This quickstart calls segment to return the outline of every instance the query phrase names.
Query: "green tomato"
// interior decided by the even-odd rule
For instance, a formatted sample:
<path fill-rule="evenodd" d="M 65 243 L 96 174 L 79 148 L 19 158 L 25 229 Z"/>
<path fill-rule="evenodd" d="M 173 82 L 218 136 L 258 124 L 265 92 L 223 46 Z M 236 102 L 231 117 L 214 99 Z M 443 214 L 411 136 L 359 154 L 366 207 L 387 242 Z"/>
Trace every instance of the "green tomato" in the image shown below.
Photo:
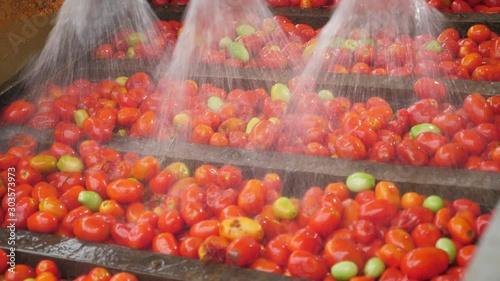
<path fill-rule="evenodd" d="M 357 266 L 354 262 L 350 261 L 343 261 L 336 264 L 331 267 L 331 273 L 334 278 L 340 281 L 346 281 L 355 276 L 358 274 L 358 270 Z"/>
<path fill-rule="evenodd" d="M 226 36 L 227 37 L 223 37 L 219 42 L 219 47 L 223 49 L 229 48 L 228 47 L 233 41 L 230 37 Z"/>
<path fill-rule="evenodd" d="M 354 52 L 354 51 L 359 45 L 358 41 L 351 39 L 347 39 L 342 43 L 340 47 L 349 50 L 350 52 Z"/>
<path fill-rule="evenodd" d="M 78 127 L 82 128 L 83 124 L 83 123 L 89 116 L 89 115 L 86 110 L 82 109 L 79 109 L 74 112 L 74 118 L 75 122 Z"/>
<path fill-rule="evenodd" d="M 128 135 L 128 133 L 126 129 L 119 129 L 116 133 L 117 136 L 123 137 Z"/>
<path fill-rule="evenodd" d="M 82 161 L 78 158 L 71 155 L 63 155 L 58 159 L 57 164 L 57 168 L 62 172 L 71 172 L 82 173 L 84 170 L 84 165 Z"/>
<path fill-rule="evenodd" d="M 330 40 L 329 47 L 336 48 L 340 48 L 345 41 L 346 41 L 346 39 L 341 37 L 335 37 Z"/>
<path fill-rule="evenodd" d="M 250 59 L 250 55 L 248 51 L 244 45 L 238 42 L 231 42 L 228 46 L 227 48 L 231 57 L 242 61 L 245 63 L 246 62 Z"/>
<path fill-rule="evenodd" d="M 120 86 L 124 86 L 126 82 L 128 79 L 129 78 L 125 76 L 121 76 L 117 78 L 116 77 L 115 82 L 117 82 Z"/>
<path fill-rule="evenodd" d="M 212 111 L 216 112 L 220 111 L 220 110 L 224 104 L 224 102 L 220 97 L 216 96 L 210 96 L 207 101 L 207 105 Z"/>
<path fill-rule="evenodd" d="M 274 201 L 272 205 L 272 209 L 274 214 L 278 219 L 287 220 L 294 220 L 298 213 L 298 210 L 294 203 L 288 198 L 286 197 L 280 197 Z"/>
<path fill-rule="evenodd" d="M 262 120 L 258 119 L 260 118 L 254 117 L 252 118 L 248 121 L 248 122 L 246 126 L 245 132 L 248 134 L 250 134 L 254 126 Z"/>
<path fill-rule="evenodd" d="M 386 267 L 384 263 L 381 259 L 377 257 L 374 257 L 369 259 L 366 263 L 364 268 L 364 272 L 365 276 L 372 277 L 375 279 L 379 277 L 385 270 Z"/>
<path fill-rule="evenodd" d="M 134 59 L 136 57 L 136 53 L 134 47 L 129 47 L 127 50 L 127 57 L 130 59 Z"/>
<path fill-rule="evenodd" d="M 358 193 L 362 191 L 373 189 L 375 186 L 375 179 L 373 175 L 367 173 L 361 172 L 357 172 L 352 174 L 347 178 L 346 183 L 347 186 L 349 190 L 353 192 Z"/>
<path fill-rule="evenodd" d="M 127 44 L 129 47 L 133 47 L 140 43 L 144 43 L 147 42 L 147 37 L 142 33 L 136 32 L 128 35 L 126 39 Z"/>
<path fill-rule="evenodd" d="M 376 46 L 375 42 L 371 39 L 361 39 L 359 40 L 358 41 L 358 42 L 360 46 L 363 45 L 371 45 L 372 47 L 376 47 Z"/>
<path fill-rule="evenodd" d="M 97 193 L 93 191 L 84 190 L 79 193 L 78 198 L 78 202 L 89 209 L 94 212 L 98 211 L 100 205 L 103 201 L 102 197 Z"/>
<path fill-rule="evenodd" d="M 302 55 L 303 59 L 309 59 L 312 55 L 316 49 L 317 45 L 317 43 L 311 43 L 313 44 L 309 44 L 304 50 Z"/>
<path fill-rule="evenodd" d="M 256 29 L 252 26 L 248 24 L 242 24 L 238 26 L 237 25 L 236 32 L 238 36 L 244 36 L 255 33 L 256 31 Z"/>
<path fill-rule="evenodd" d="M 441 53 L 443 50 L 442 45 L 436 40 L 431 40 L 431 41 L 423 45 L 422 49 L 436 52 L 437 53 Z"/>
<path fill-rule="evenodd" d="M 444 200 L 440 197 L 436 195 L 432 195 L 430 196 L 429 196 L 423 201 L 422 206 L 429 209 L 434 213 L 436 213 L 442 208 L 446 205 L 445 204 Z"/>
<path fill-rule="evenodd" d="M 323 89 L 318 92 L 318 96 L 322 102 L 334 99 L 334 94 L 329 90 L 328 90 Z"/>
<path fill-rule="evenodd" d="M 288 104 L 290 102 L 291 98 L 291 92 L 288 87 L 284 84 L 280 83 L 277 83 L 273 85 L 271 89 L 271 99 L 274 100 L 282 100 L 286 103 Z"/>
<path fill-rule="evenodd" d="M 435 245 L 435 247 L 441 249 L 447 253 L 449 258 L 449 262 L 450 264 L 454 263 L 457 253 L 456 245 L 455 244 L 451 239 L 445 237 L 441 237 L 443 238 L 438 239 Z"/>
<path fill-rule="evenodd" d="M 189 177 L 191 173 L 189 168 L 185 163 L 181 162 L 174 162 L 165 167 L 165 171 L 166 170 L 172 173 L 177 180 L 183 179 Z"/>
<path fill-rule="evenodd" d="M 440 129 L 436 126 L 432 124 L 428 123 L 423 123 L 415 125 L 410 129 L 410 138 L 412 139 L 416 138 L 419 134 L 426 132 L 433 132 L 433 133 L 441 135 L 441 133 Z"/>

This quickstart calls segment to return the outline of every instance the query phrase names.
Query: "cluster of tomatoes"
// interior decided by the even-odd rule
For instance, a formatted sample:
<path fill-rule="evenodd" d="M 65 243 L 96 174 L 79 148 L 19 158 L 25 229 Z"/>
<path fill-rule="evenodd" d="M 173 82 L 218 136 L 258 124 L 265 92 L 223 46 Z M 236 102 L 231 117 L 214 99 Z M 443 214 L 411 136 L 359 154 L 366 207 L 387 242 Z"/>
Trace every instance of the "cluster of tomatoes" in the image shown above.
<path fill-rule="evenodd" d="M 383 28 L 371 35 L 362 29 L 353 29 L 345 40 L 338 38 L 325 50 L 323 65 L 324 72 L 366 74 L 397 76 L 425 76 L 494 81 L 500 81 L 500 40 L 497 34 L 484 25 L 477 24 L 470 27 L 465 38 L 460 38 L 459 32 L 452 28 L 446 29 L 437 37 L 427 34 L 420 35 L 414 38 L 406 34 L 398 34 L 389 28 Z M 235 32 L 234 36 L 220 35 L 221 40 L 205 47 L 199 58 L 201 62 L 210 65 L 222 65 L 234 67 L 278 69 L 291 68 L 299 71 L 316 50 L 319 31 L 306 24 L 293 24 L 289 18 L 275 15 L 274 19 L 264 19 L 258 29 L 249 25 L 240 25 L 242 32 Z M 94 55 L 98 58 L 115 58 L 160 59 L 167 45 L 172 46 L 175 42 L 180 24 L 171 22 L 159 21 L 157 25 L 169 39 L 155 39 L 162 47 L 150 48 L 151 44 L 144 44 L 136 40 L 124 40 L 129 36 L 136 36 L 138 34 L 125 31 L 117 35 L 114 43 L 101 45 Z M 126 45 L 131 42 L 136 45 Z"/>
<path fill-rule="evenodd" d="M 489 13 L 496 13 L 500 12 L 500 0 L 428 0 L 427 3 L 431 6 L 436 8 L 443 12 L 463 13 L 466 12 Z M 334 8 L 339 4 L 340 0 L 267 0 L 268 5 L 272 7 L 289 7 L 312 8 Z M 152 0 L 152 5 L 159 7 L 167 5 L 186 5 L 190 2 L 187 0 Z"/>
<path fill-rule="evenodd" d="M 25 264 L 16 264 L 15 267 L 9 267 L 8 264 L 9 258 L 7 253 L 2 249 L 0 249 L 0 279 L 7 281 L 24 281 L 28 280 L 35 281 L 63 281 L 67 280 L 80 281 L 91 280 L 114 281 L 137 281 L 138 279 L 133 275 L 129 273 L 123 272 L 112 274 L 106 269 L 101 267 L 96 267 L 90 270 L 88 274 L 79 276 L 73 279 L 61 278 L 62 275 L 59 267 L 53 260 L 40 260 L 35 267 Z"/>
<path fill-rule="evenodd" d="M 31 103 L 23 100 L 18 100 L 3 109 L 3 125 L 25 125 L 39 130 L 53 129 L 54 138 L 60 145 L 71 146 L 85 139 L 91 139 L 102 143 L 111 140 L 114 135 L 183 141 L 216 146 L 273 151 L 420 166 L 432 165 L 500 172 L 500 96 L 484 97 L 477 93 L 467 95 L 460 108 L 442 100 L 448 95 L 447 87 L 439 81 L 429 78 L 421 78 L 415 83 L 414 90 L 419 99 L 406 108 L 395 108 L 381 97 L 371 97 L 364 102 L 353 102 L 345 97 L 336 97 L 328 90 L 318 90 L 314 79 L 297 77 L 289 81 L 288 85 L 277 83 L 269 91 L 262 88 L 251 90 L 234 89 L 229 92 L 209 84 L 198 85 L 193 81 L 175 81 L 163 78 L 156 85 L 146 73 L 141 72 L 117 81 L 106 80 L 95 83 L 85 80 L 78 80 L 64 89 L 52 84 L 45 86 L 46 96 Z M 99 163 L 89 161 L 88 166 Z"/>
<path fill-rule="evenodd" d="M 177 40 L 178 31 L 181 24 L 175 20 L 165 21 L 158 20 L 154 22 L 152 27 L 145 31 L 139 32 L 129 29 L 122 29 L 115 34 L 111 42 L 100 45 L 94 52 L 93 57 L 96 59 L 116 59 L 120 60 L 127 59 L 150 60 L 160 60 L 165 53 L 169 53 L 173 48 Z"/>
<path fill-rule="evenodd" d="M 315 186 L 308 188 L 302 198 L 282 196 L 284 189 L 280 175 L 270 172 L 262 178 L 245 179 L 240 168 L 229 165 L 218 167 L 206 164 L 191 169 L 182 162 L 171 162 L 162 167 L 158 158 L 130 152 L 123 154 L 111 148 L 103 147 L 93 140 L 86 140 L 75 146 L 63 146 L 55 141 L 49 149 L 37 152 L 35 140 L 28 135 L 19 134 L 13 136 L 0 160 L 0 178 L 4 184 L 15 177 L 15 191 L 0 188 L 2 200 L 0 220 L 3 227 L 7 226 L 9 198 L 15 197 L 16 229 L 25 229 L 35 232 L 48 233 L 90 241 L 113 244 L 200 260 L 207 263 L 221 263 L 314 280 L 395 280 L 406 277 L 413 280 L 460 280 L 482 234 L 490 221 L 490 214 L 481 214 L 479 204 L 467 199 L 445 200 L 436 195 L 424 196 L 414 192 L 400 194 L 397 185 L 387 181 L 376 182 L 372 175 L 356 172 L 344 182 L 333 182 L 322 188 Z M 16 265 L 17 274 L 27 274 L 31 277 L 38 272 Z"/>
<path fill-rule="evenodd" d="M 500 0 L 429 0 L 428 4 L 444 12 L 463 13 L 475 12 L 478 13 L 489 13 L 491 14 L 500 12 Z"/>

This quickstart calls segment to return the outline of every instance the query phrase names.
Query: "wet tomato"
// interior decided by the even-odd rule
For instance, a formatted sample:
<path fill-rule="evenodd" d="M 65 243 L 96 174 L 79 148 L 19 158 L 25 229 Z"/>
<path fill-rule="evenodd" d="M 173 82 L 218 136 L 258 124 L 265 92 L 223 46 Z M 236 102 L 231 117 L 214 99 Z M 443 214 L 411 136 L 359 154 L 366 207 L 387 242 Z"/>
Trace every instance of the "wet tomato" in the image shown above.
<path fill-rule="evenodd" d="M 8 106 L 3 113 L 3 119 L 7 124 L 14 125 L 21 124 L 27 121 L 31 114 L 34 112 L 35 108 L 32 104 L 26 101 L 22 100 L 17 100 Z"/>
<path fill-rule="evenodd" d="M 74 223 L 73 228 L 73 232 L 76 238 L 89 241 L 96 242 L 105 242 L 110 236 L 110 225 L 103 220 L 94 216 L 84 216 L 77 219 Z"/>
<path fill-rule="evenodd" d="M 292 276 L 306 279 L 315 280 L 323 280 L 327 273 L 328 269 L 325 263 L 317 257 L 311 253 L 306 251 L 298 250 L 291 253 L 287 264 L 287 268 L 290 272 Z M 302 265 L 308 264 L 307 269 Z"/>
<path fill-rule="evenodd" d="M 392 219 L 396 217 L 397 213 L 397 206 L 390 201 L 383 199 L 376 199 L 360 205 L 359 215 L 359 219 L 363 219 L 368 220 L 376 224 L 387 225 L 391 223 Z"/>
<path fill-rule="evenodd" d="M 117 179 L 109 184 L 106 189 L 106 191 L 110 199 L 112 199 L 120 203 L 130 203 L 138 201 L 142 198 L 144 191 L 144 186 L 138 181 L 131 179 Z"/>
<path fill-rule="evenodd" d="M 444 272 L 445 272 L 448 267 L 449 260 L 448 255 L 445 251 L 434 247 L 425 247 L 421 248 L 417 248 L 405 254 L 401 263 L 401 271 L 409 277 L 414 279 L 421 280 L 427 280 Z"/>
<path fill-rule="evenodd" d="M 155 236 L 153 239 L 152 244 L 153 251 L 169 255 L 176 256 L 180 255 L 178 242 L 174 235 L 173 234 L 168 232 L 164 232 Z"/>

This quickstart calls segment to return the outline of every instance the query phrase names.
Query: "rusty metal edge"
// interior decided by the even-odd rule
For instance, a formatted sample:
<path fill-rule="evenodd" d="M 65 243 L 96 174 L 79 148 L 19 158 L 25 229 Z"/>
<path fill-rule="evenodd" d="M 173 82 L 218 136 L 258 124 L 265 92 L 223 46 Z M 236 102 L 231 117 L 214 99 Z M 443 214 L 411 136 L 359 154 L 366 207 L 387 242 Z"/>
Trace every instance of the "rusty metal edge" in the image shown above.
<path fill-rule="evenodd" d="M 262 280 L 283 281 L 298 281 L 303 279 L 295 278 L 248 269 L 219 264 L 204 264 L 197 260 L 163 254 L 154 252 L 107 244 L 84 241 L 73 238 L 66 238 L 50 234 L 36 233 L 23 230 L 15 230 L 15 247 L 16 263 L 26 263 L 34 267 L 41 259 L 51 259 L 56 261 L 66 278 L 73 278 L 86 273 L 92 268 L 98 266 L 106 268 L 112 273 L 124 271 L 134 274 L 139 280 L 148 281 L 158 281 L 162 280 L 169 281 L 187 280 L 192 281 L 225 280 L 229 281 L 236 279 L 243 281 L 258 281 Z M 11 233 L 8 228 L 0 228 L 0 247 L 9 251 L 12 246 L 8 244 Z"/>

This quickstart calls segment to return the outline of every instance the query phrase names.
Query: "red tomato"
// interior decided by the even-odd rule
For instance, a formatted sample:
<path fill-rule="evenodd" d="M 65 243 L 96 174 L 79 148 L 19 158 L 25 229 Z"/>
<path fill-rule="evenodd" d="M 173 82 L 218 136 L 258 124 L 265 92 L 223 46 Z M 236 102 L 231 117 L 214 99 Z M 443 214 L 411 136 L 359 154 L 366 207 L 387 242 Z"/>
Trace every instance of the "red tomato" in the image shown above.
<path fill-rule="evenodd" d="M 61 274 L 58 267 L 54 261 L 50 260 L 42 260 L 38 262 L 35 269 L 37 275 L 42 273 L 45 272 L 49 272 L 53 274 L 56 278 L 59 278 Z"/>
<path fill-rule="evenodd" d="M 281 266 L 285 266 L 287 264 L 289 257 L 291 253 L 287 245 L 291 238 L 290 234 L 283 234 L 277 236 L 267 243 L 265 249 L 266 253 L 266 257 L 271 261 Z"/>
<path fill-rule="evenodd" d="M 94 216 L 84 216 L 77 219 L 74 223 L 73 228 L 73 232 L 76 238 L 89 241 L 96 242 L 103 242 L 107 241 L 110 236 L 110 225 L 102 219 Z"/>
<path fill-rule="evenodd" d="M 16 264 L 15 268 L 9 269 L 4 273 L 5 280 L 8 281 L 22 281 L 26 279 L 33 278 L 35 278 L 37 274 L 34 268 L 30 266 L 23 264 Z"/>
<path fill-rule="evenodd" d="M 387 225 L 391 223 L 392 219 L 396 217 L 397 213 L 397 206 L 393 203 L 387 200 L 383 199 L 376 199 L 360 205 L 359 215 L 359 219 L 363 219 L 368 220 L 376 224 Z"/>
<path fill-rule="evenodd" d="M 361 250 L 358 247 L 353 241 L 341 238 L 332 238 L 325 243 L 324 250 L 324 254 L 327 260 L 327 263 L 330 267 L 339 262 L 348 260 L 354 262 L 359 268 L 363 268 L 364 263 Z"/>
<path fill-rule="evenodd" d="M 153 239 L 152 244 L 153 252 L 157 252 L 165 254 L 174 256 L 178 256 L 180 255 L 179 246 L 177 240 L 173 234 L 168 232 L 163 232 L 163 233 L 156 235 Z"/>
<path fill-rule="evenodd" d="M 414 90 L 417 96 L 421 99 L 432 98 L 438 101 L 441 101 L 447 96 L 448 92 L 447 88 L 445 84 L 437 80 L 430 78 L 419 78 L 414 84 Z"/>
<path fill-rule="evenodd" d="M 131 203 L 136 202 L 141 200 L 144 192 L 144 186 L 139 182 L 135 180 L 131 179 L 117 179 L 109 184 L 106 189 L 106 191 L 109 197 L 110 198 L 120 203 Z"/>
<path fill-rule="evenodd" d="M 454 167 L 463 167 L 467 159 L 467 151 L 462 145 L 455 143 L 448 143 L 438 148 L 434 156 L 434 162 L 437 166 Z"/>
<path fill-rule="evenodd" d="M 439 238 L 441 238 L 441 233 L 440 231 L 434 224 L 430 223 L 423 223 L 425 224 L 420 224 L 413 230 L 411 234 L 414 242 L 417 247 L 431 247 L 435 246 L 436 243 Z"/>
<path fill-rule="evenodd" d="M 493 123 L 493 110 L 484 97 L 479 94 L 475 93 L 467 96 L 464 101 L 463 107 L 468 116 L 475 124 L 488 123 Z"/>
<path fill-rule="evenodd" d="M 326 237 L 332 233 L 340 225 L 341 219 L 341 213 L 335 208 L 329 206 L 325 206 L 318 209 L 314 212 L 312 214 L 309 221 L 309 227 L 324 237 Z"/>
<path fill-rule="evenodd" d="M 453 216 L 449 221 L 447 225 L 448 230 L 452 238 L 462 244 L 467 245 L 473 242 L 476 238 L 476 234 L 473 226 L 468 220 L 463 217 L 459 216 Z"/>
<path fill-rule="evenodd" d="M 243 211 L 249 215 L 255 215 L 259 213 L 265 205 L 266 201 L 265 197 L 266 193 L 263 183 L 259 180 L 254 179 L 248 181 L 243 188 L 238 197 L 238 205 Z"/>
<path fill-rule="evenodd" d="M 198 250 L 203 241 L 203 239 L 196 237 L 188 237 L 186 238 L 180 242 L 179 251 L 179 252 L 181 256 L 186 258 L 197 259 L 199 258 L 198 254 Z"/>
<path fill-rule="evenodd" d="M 457 251 L 457 255 L 456 259 L 457 265 L 463 267 L 467 267 L 472 259 L 476 250 L 477 246 L 473 244 L 469 245 L 467 245 L 461 248 Z"/>
<path fill-rule="evenodd" d="M 322 243 L 322 238 L 315 231 L 308 227 L 301 229 L 294 234 L 291 239 L 288 245 L 290 251 L 304 250 L 314 254 L 318 254 L 321 249 Z"/>
<path fill-rule="evenodd" d="M 490 39 L 491 33 L 490 29 L 485 25 L 481 24 L 475 24 L 469 28 L 467 32 L 467 36 L 478 43 L 480 43 Z"/>
<path fill-rule="evenodd" d="M 433 247 L 425 247 L 412 250 L 405 255 L 401 263 L 401 271 L 409 277 L 414 279 L 421 280 L 427 280 L 444 272 L 445 272 L 448 267 L 449 261 L 448 254 L 444 251 L 440 249 Z"/>
<path fill-rule="evenodd" d="M 226 259 L 231 265 L 236 266 L 243 267 L 248 266 L 254 262 L 261 254 L 261 246 L 259 242 L 255 240 L 252 236 L 243 236 L 232 241 L 228 246 L 226 250 Z"/>
<path fill-rule="evenodd" d="M 26 101 L 22 100 L 17 100 L 9 105 L 3 112 L 3 119 L 7 124 L 14 125 L 21 124 L 27 121 L 31 114 L 34 112 L 35 108 L 32 104 Z"/>
<path fill-rule="evenodd" d="M 467 129 L 459 131 L 455 134 L 453 138 L 454 142 L 458 144 L 467 150 L 470 154 L 479 155 L 485 150 L 487 144 L 485 139 L 473 129 Z"/>
<path fill-rule="evenodd" d="M 347 158 L 356 160 L 360 160 L 366 158 L 366 148 L 362 141 L 357 137 L 353 135 L 349 134 L 345 134 L 338 137 L 335 141 L 334 146 L 337 153 L 339 157 L 343 158 Z"/>
<path fill-rule="evenodd" d="M 45 211 L 39 211 L 29 216 L 27 222 L 28 230 L 36 232 L 47 233 L 52 233 L 56 231 L 58 227 L 58 222 L 57 217 L 53 214 L 49 212 Z"/>
<path fill-rule="evenodd" d="M 87 136 L 93 140 L 100 142 L 106 142 L 110 140 L 113 134 L 112 126 L 111 126 L 103 120 L 99 118 L 95 117 L 88 117 L 83 123 L 82 127 Z"/>
<path fill-rule="evenodd" d="M 292 276 L 312 280 L 323 280 L 327 273 L 328 269 L 325 262 L 315 256 L 311 253 L 306 251 L 298 250 L 291 253 L 288 261 L 287 268 L 290 272 Z M 303 264 L 308 264 L 307 268 L 304 268 Z"/>

